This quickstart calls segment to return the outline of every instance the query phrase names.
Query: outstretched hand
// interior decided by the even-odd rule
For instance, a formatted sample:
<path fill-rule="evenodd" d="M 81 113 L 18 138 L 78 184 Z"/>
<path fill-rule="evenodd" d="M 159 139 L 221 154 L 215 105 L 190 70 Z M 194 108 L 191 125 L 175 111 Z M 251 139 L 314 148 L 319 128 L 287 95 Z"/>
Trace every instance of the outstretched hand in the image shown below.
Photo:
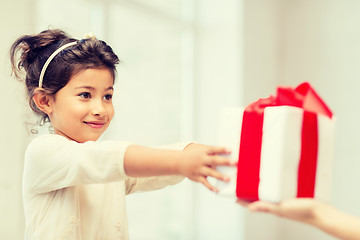
<path fill-rule="evenodd" d="M 237 201 L 242 205 L 248 207 L 249 210 L 255 212 L 264 212 L 273 214 L 290 219 L 302 222 L 312 223 L 315 218 L 315 211 L 319 208 L 324 206 L 325 204 L 311 198 L 295 198 L 291 199 L 285 200 L 279 203 L 274 203 L 263 201 L 259 201 L 251 203 L 247 203 L 242 201 Z"/>
<path fill-rule="evenodd" d="M 218 192 L 218 189 L 209 183 L 207 177 L 212 177 L 222 181 L 230 181 L 229 177 L 222 174 L 215 169 L 218 166 L 235 166 L 236 163 L 232 163 L 230 159 L 225 156 L 230 154 L 230 151 L 222 147 L 217 147 L 198 144 L 191 144 L 185 148 L 183 152 L 184 153 L 184 157 L 180 165 L 179 170 L 181 174 L 189 178 L 190 180 L 202 183 L 205 186 L 211 191 Z"/>
<path fill-rule="evenodd" d="M 272 203 L 263 201 L 259 201 L 251 203 L 239 200 L 237 202 L 241 205 L 248 208 L 250 211 L 257 212 L 264 212 L 273 214 L 293 220 L 310 224 L 337 238 L 342 239 L 360 240 L 360 218 L 340 211 L 328 204 L 311 198 L 297 198 L 295 199 L 291 199 L 285 200 L 279 203 Z"/>

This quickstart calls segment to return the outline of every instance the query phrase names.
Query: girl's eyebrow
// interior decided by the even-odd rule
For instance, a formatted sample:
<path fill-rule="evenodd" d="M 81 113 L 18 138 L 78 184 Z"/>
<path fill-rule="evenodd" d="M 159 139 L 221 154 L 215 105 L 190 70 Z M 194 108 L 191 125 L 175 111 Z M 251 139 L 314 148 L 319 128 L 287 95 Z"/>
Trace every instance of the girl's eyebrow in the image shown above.
<path fill-rule="evenodd" d="M 76 89 L 84 89 L 95 90 L 95 88 L 91 86 L 80 86 L 75 88 Z M 113 90 L 115 89 L 111 86 L 107 88 L 106 87 L 105 91 L 109 90 Z"/>

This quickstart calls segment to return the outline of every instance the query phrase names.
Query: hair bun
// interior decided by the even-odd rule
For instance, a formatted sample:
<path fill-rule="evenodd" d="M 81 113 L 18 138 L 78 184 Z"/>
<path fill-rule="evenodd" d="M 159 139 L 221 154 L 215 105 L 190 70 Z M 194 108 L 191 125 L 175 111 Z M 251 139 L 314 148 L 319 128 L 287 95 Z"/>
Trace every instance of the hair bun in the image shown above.
<path fill-rule="evenodd" d="M 83 39 L 86 39 L 97 40 L 96 36 L 93 34 L 95 33 L 89 32 L 83 36 Z"/>

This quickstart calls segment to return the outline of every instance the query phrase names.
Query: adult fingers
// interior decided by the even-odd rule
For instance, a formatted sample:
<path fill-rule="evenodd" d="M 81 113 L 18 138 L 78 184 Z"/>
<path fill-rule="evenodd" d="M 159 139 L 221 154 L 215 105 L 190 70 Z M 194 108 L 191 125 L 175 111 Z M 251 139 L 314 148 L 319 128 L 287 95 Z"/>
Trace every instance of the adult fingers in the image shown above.
<path fill-rule="evenodd" d="M 250 203 L 249 201 L 241 200 L 242 199 L 237 199 L 236 202 L 242 206 L 244 207 L 248 207 Z"/>
<path fill-rule="evenodd" d="M 248 207 L 250 211 L 261 212 L 269 212 L 276 213 L 277 211 L 277 205 L 275 204 L 263 201 L 256 201 L 258 202 L 254 202 L 248 205 Z"/>

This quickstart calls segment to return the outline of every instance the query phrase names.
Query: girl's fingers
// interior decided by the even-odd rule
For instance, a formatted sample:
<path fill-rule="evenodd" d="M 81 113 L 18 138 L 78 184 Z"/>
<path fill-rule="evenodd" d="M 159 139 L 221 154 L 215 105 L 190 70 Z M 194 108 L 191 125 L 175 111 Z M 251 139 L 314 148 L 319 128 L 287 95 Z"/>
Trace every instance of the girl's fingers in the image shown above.
<path fill-rule="evenodd" d="M 204 168 L 202 172 L 203 177 L 204 176 L 207 176 L 215 178 L 222 181 L 228 182 L 231 179 L 228 176 L 224 175 L 212 168 L 211 168 L 207 167 L 209 168 Z"/>
<path fill-rule="evenodd" d="M 217 155 L 212 155 L 214 156 L 209 156 L 206 162 L 207 164 L 208 165 L 212 167 L 219 166 L 232 166 L 236 165 L 236 162 L 232 162 L 229 158 Z"/>
<path fill-rule="evenodd" d="M 208 152 L 208 154 L 212 155 L 217 154 L 230 154 L 231 152 L 231 150 L 224 147 L 220 147 L 214 146 L 210 148 Z"/>
<path fill-rule="evenodd" d="M 203 177 L 198 181 L 201 183 L 211 191 L 216 192 L 218 192 L 218 189 L 210 184 L 206 178 L 204 177 Z"/>

